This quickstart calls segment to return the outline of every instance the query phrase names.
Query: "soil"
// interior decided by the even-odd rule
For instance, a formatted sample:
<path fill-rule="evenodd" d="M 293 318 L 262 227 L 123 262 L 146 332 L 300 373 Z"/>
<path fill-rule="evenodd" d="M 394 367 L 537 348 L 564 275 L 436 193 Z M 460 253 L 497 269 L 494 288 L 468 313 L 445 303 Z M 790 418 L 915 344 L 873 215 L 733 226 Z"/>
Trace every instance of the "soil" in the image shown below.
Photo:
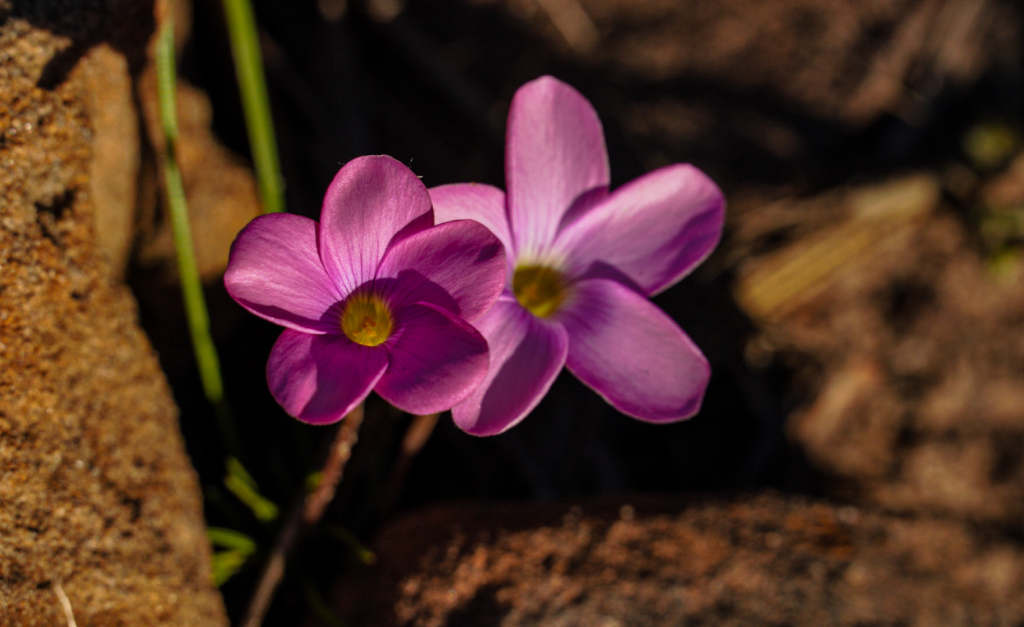
<path fill-rule="evenodd" d="M 138 171 L 139 146 L 129 118 L 126 127 L 101 119 L 100 110 L 131 112 L 131 84 L 152 28 L 151 3 L 33 2 L 0 5 L 0 163 L 0 444 L 0 624 L 49 626 L 71 624 L 60 599 L 65 594 L 75 621 L 82 626 L 170 625 L 210 627 L 227 624 L 221 601 L 210 581 L 210 559 L 198 485 L 178 430 L 177 411 L 155 354 L 138 324 L 136 306 L 125 285 L 113 279 L 133 217 L 118 212 L 131 210 L 133 173 Z M 96 234 L 97 213 L 106 215 L 104 225 L 114 224 L 105 243 Z M 108 155 L 97 179 L 96 146 Z"/>
<path fill-rule="evenodd" d="M 869 512 L 855 507 L 766 494 L 748 497 L 694 499 L 689 502 L 643 499 L 580 506 L 498 505 L 435 506 L 406 517 L 384 529 L 375 543 L 378 565 L 353 572 L 333 589 L 338 611 L 348 622 L 369 627 L 486 627 L 594 625 L 644 627 L 690 625 L 741 626 L 746 625 L 845 626 L 1010 625 L 1024 620 L 1024 551 L 1018 544 L 991 538 L 960 522 L 926 518 L 905 518 Z"/>

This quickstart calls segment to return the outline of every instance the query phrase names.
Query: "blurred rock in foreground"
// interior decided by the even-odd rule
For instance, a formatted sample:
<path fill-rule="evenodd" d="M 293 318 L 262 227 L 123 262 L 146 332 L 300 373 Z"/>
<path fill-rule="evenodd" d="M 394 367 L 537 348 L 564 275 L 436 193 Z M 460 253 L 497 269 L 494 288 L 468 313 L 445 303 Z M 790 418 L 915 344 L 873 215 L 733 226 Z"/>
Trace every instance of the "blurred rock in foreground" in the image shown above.
<path fill-rule="evenodd" d="M 201 494 L 178 432 L 175 407 L 153 351 L 138 325 L 135 305 L 126 288 L 112 279 L 107 251 L 127 251 L 128 238 L 102 230 L 130 228 L 139 155 L 137 123 L 132 105 L 131 77 L 141 67 L 146 39 L 153 30 L 151 2 L 0 2 L 0 232 L 0 624 L 26 626 L 69 625 L 60 597 L 63 590 L 78 625 L 99 627 L 132 625 L 213 627 L 227 624 L 220 599 L 210 582 L 210 561 L 201 508 Z M 106 164 L 98 168 L 93 155 L 98 146 L 105 151 Z M 94 221 L 98 212 L 106 216 L 97 234 Z"/>
<path fill-rule="evenodd" d="M 771 495 L 654 504 L 649 500 L 603 509 L 518 505 L 434 507 L 412 515 L 384 530 L 375 542 L 379 563 L 351 574 L 335 587 L 335 598 L 344 619 L 365 627 L 403 626 L 410 627 L 620 626 L 643 627 L 690 625 L 739 626 L 751 625 L 840 626 L 1017 625 L 1024 617 L 1024 552 L 1020 545 L 988 537 L 959 522 L 887 516 L 852 507 Z"/>

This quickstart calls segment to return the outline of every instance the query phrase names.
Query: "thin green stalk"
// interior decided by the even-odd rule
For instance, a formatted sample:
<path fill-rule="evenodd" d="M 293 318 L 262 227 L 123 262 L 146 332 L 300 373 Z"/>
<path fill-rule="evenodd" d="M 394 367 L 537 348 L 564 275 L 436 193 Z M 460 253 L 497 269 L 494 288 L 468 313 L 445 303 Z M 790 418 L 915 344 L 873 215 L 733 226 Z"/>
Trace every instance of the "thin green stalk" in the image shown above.
<path fill-rule="evenodd" d="M 176 158 L 178 135 L 176 115 L 176 85 L 173 31 L 173 21 L 168 18 L 160 33 L 156 48 L 158 100 L 165 143 L 163 166 L 168 205 L 176 251 L 184 304 L 195 356 L 205 395 L 213 406 L 226 447 L 231 455 L 240 456 L 241 448 L 225 398 L 218 357 L 210 332 L 209 318 L 195 257 L 183 184 Z"/>
<path fill-rule="evenodd" d="M 257 177 L 264 213 L 284 212 L 283 186 L 277 148 L 266 85 L 256 23 L 251 5 L 249 0 L 223 0 L 238 83 L 240 90 L 251 150 Z"/>

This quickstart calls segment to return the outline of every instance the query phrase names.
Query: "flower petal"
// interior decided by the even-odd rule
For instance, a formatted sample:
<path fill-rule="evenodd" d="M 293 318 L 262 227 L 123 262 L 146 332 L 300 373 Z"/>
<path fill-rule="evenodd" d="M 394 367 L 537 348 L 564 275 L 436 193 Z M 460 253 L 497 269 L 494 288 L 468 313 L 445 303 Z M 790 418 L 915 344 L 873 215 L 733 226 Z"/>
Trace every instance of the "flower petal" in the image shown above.
<path fill-rule="evenodd" d="M 352 342 L 341 334 L 313 335 L 286 329 L 274 345 L 267 366 L 267 378 L 272 395 L 290 415 L 304 422 L 315 424 L 329 424 L 341 419 L 368 395 L 385 371 L 388 364 L 387 351 L 381 347 L 366 347 Z"/>
<path fill-rule="evenodd" d="M 699 410 L 710 375 L 710 366 L 700 351 L 673 320 L 642 295 L 617 282 L 606 279 L 592 279 L 578 282 L 570 299 L 559 313 L 559 320 L 565 325 L 570 341 L 567 366 L 580 380 L 597 392 L 619 411 L 644 421 L 655 422 L 671 422 L 690 417 Z"/>
<path fill-rule="evenodd" d="M 422 183 L 412 171 L 390 156 L 363 156 L 346 164 L 338 173 L 328 189 L 321 214 L 320 243 L 320 256 L 328 273 L 346 294 L 372 278 L 391 240 L 405 228 L 417 227 L 431 210 L 430 197 Z"/>
<path fill-rule="evenodd" d="M 295 215 L 279 213 L 257 217 L 239 233 L 232 245 L 224 280 L 227 291 L 240 304 L 251 312 L 270 321 L 295 330 L 311 333 L 324 333 L 336 330 L 336 325 L 325 316 L 343 297 L 324 269 L 317 251 L 317 223 L 311 219 Z"/>
<path fill-rule="evenodd" d="M 474 183 L 441 185 L 429 189 L 437 224 L 466 219 L 474 220 L 484 225 L 500 240 L 504 247 L 510 272 L 514 261 L 513 241 L 506 211 L 504 191 L 490 185 Z"/>
<path fill-rule="evenodd" d="M 480 333 L 469 324 L 442 308 L 428 303 L 411 304 L 396 312 L 396 330 L 386 344 L 389 355 L 389 364 L 386 372 L 374 388 L 378 394 L 397 408 L 420 415 L 445 411 L 466 397 L 483 379 L 487 372 L 488 350 L 486 341 Z"/>
<path fill-rule="evenodd" d="M 467 321 L 473 321 L 485 313 L 502 292 L 506 278 L 506 266 L 503 248 L 499 240 L 484 226 L 472 220 L 458 220 L 433 227 L 408 237 L 388 250 L 378 270 L 376 282 L 395 308 L 418 302 L 429 302 L 443 307 Z M 389 278 L 396 279 L 390 283 L 381 280 Z"/>
<path fill-rule="evenodd" d="M 490 349 L 490 368 L 482 384 L 464 401 L 453 408 L 453 418 L 458 427 L 471 434 L 483 436 L 501 433 L 519 422 L 534 409 L 547 392 L 565 363 L 568 346 L 566 331 L 560 324 L 540 320 L 528 312 L 511 295 L 506 294 L 475 324 L 487 339 Z"/>
<path fill-rule="evenodd" d="M 616 190 L 605 200 L 565 228 L 559 235 L 554 248 L 567 262 L 567 272 L 578 277 L 600 272 L 602 263 L 619 270 L 649 294 L 657 293 L 678 281 L 709 255 L 720 239 L 724 218 L 724 198 L 718 187 L 700 170 L 688 164 L 677 164 L 656 170 Z"/>
<path fill-rule="evenodd" d="M 515 94 L 509 112 L 506 146 L 506 180 L 508 191 L 508 213 L 515 240 L 515 259 L 534 257 L 545 251 L 554 238 L 562 218 L 581 197 L 592 199 L 596 188 L 607 188 L 609 181 L 609 167 L 601 123 L 591 104 L 572 87 L 548 75 L 523 85 Z"/>

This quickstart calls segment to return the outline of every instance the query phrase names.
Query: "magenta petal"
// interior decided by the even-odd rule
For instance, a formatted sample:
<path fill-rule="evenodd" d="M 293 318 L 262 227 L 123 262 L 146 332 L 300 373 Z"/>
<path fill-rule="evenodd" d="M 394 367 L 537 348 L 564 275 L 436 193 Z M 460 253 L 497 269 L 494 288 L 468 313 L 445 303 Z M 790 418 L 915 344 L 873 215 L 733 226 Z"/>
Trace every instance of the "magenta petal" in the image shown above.
<path fill-rule="evenodd" d="M 532 257 L 544 251 L 553 240 L 563 217 L 581 196 L 593 197 L 595 188 L 606 188 L 609 183 L 609 170 L 603 132 L 598 116 L 589 102 L 572 87 L 548 75 L 524 85 L 515 93 L 509 113 L 506 146 L 506 180 L 508 192 L 508 212 L 515 239 L 515 258 Z"/>
<path fill-rule="evenodd" d="M 568 346 L 566 331 L 560 324 L 540 320 L 521 307 L 514 297 L 504 296 L 475 324 L 487 339 L 490 349 L 490 368 L 482 384 L 464 401 L 453 408 L 453 418 L 458 427 L 471 434 L 483 436 L 501 433 L 521 421 L 541 401 L 565 363 Z"/>
<path fill-rule="evenodd" d="M 554 248 L 567 261 L 569 274 L 579 277 L 602 269 L 594 263 L 611 265 L 651 295 L 677 282 L 708 256 L 720 239 L 724 218 L 724 198 L 718 187 L 700 170 L 688 164 L 678 164 L 659 169 L 635 180 L 612 193 L 609 197 L 564 229 L 559 235 Z"/>
<path fill-rule="evenodd" d="M 304 422 L 315 424 L 328 424 L 338 421 L 365 399 L 386 370 L 388 362 L 387 351 L 382 347 L 365 347 L 352 342 L 342 335 L 312 335 L 286 329 L 274 345 L 267 366 L 267 380 L 273 396 L 290 415 Z"/>
<path fill-rule="evenodd" d="M 468 321 L 476 320 L 490 307 L 502 292 L 506 278 L 506 265 L 503 247 L 498 239 L 484 226 L 472 220 L 460 220 L 435 226 L 408 237 L 388 250 L 377 272 L 377 284 L 395 308 L 418 302 L 429 302 L 443 307 Z M 381 281 L 388 278 L 396 279 L 392 282 Z"/>
<path fill-rule="evenodd" d="M 321 214 L 320 243 L 320 255 L 327 272 L 346 294 L 373 278 L 377 267 L 393 237 L 407 227 L 415 231 L 431 210 L 430 198 L 425 187 L 413 172 L 396 160 L 387 156 L 369 156 L 357 158 L 345 165 L 338 173 L 328 189 Z"/>
<path fill-rule="evenodd" d="M 567 329 L 570 343 L 567 366 L 580 380 L 597 392 L 619 411 L 642 420 L 652 422 L 670 422 L 690 417 L 699 410 L 710 375 L 709 364 L 700 351 L 673 320 L 642 295 L 615 281 L 604 279 L 591 279 L 576 283 L 573 294 L 558 316 Z"/>
<path fill-rule="evenodd" d="M 257 217 L 242 230 L 233 242 L 224 281 L 228 293 L 249 311 L 272 322 L 294 329 L 311 333 L 324 333 L 336 330 L 334 322 L 324 319 L 328 311 L 343 298 L 323 267 L 317 251 L 317 222 L 304 217 L 280 213 Z"/>
<path fill-rule="evenodd" d="M 408 305 L 396 312 L 396 329 L 385 345 L 389 353 L 389 364 L 386 372 L 374 388 L 378 394 L 394 406 L 410 413 L 423 415 L 447 410 L 467 396 L 484 379 L 488 364 L 488 350 L 486 341 L 480 333 L 469 324 L 442 308 L 427 303 Z"/>
<path fill-rule="evenodd" d="M 502 190 L 486 184 L 466 183 L 440 186 L 429 189 L 437 224 L 458 220 L 469 219 L 477 221 L 489 229 L 503 244 L 510 267 L 514 260 L 513 240 L 506 211 L 505 194 Z"/>

